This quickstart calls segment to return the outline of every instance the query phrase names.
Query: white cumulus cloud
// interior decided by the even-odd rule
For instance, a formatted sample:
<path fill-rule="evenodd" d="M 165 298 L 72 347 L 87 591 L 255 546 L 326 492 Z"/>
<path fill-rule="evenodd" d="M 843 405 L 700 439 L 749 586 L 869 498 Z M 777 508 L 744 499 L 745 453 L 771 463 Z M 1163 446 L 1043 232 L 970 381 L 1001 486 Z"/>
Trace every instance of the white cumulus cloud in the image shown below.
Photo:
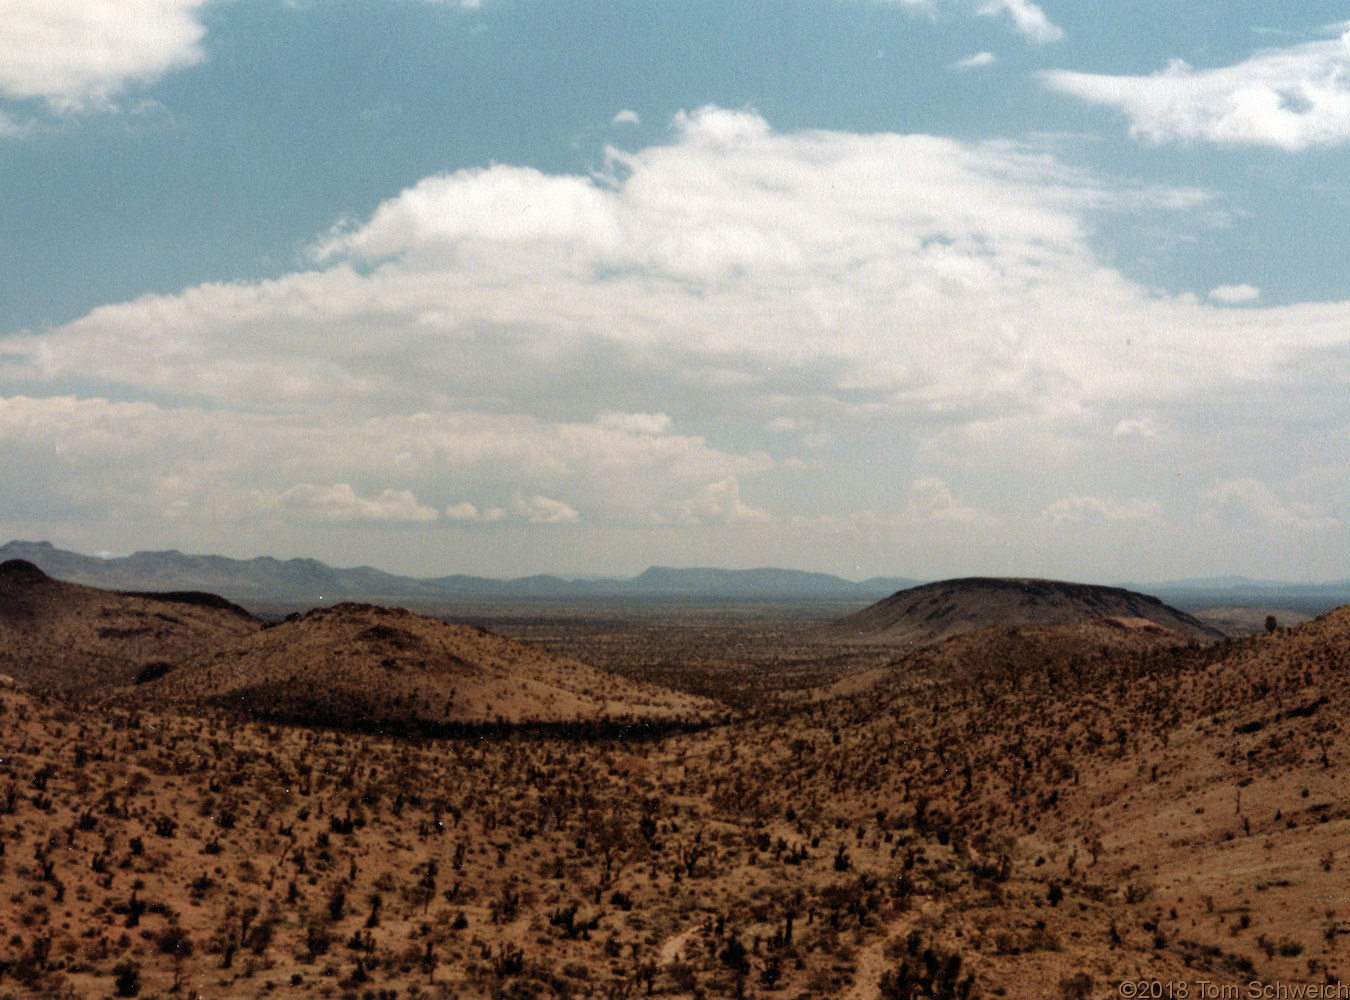
<path fill-rule="evenodd" d="M 1007 16 L 1011 21 L 1015 30 L 1027 40 L 1041 44 L 1057 41 L 1064 37 L 1064 32 L 1059 26 L 1051 22 L 1040 5 L 1029 0 L 891 0 L 905 7 L 934 13 L 945 7 L 958 7 L 982 17 L 997 18 Z"/>
<path fill-rule="evenodd" d="M 668 432 L 672 422 L 670 417 L 663 413 L 628 413 L 608 412 L 600 415 L 596 422 L 602 427 L 612 428 L 632 434 L 659 435 Z"/>
<path fill-rule="evenodd" d="M 197 63 L 205 57 L 201 44 L 206 31 L 198 16 L 207 0 L 0 0 L 0 94 L 13 98 L 38 98 L 58 107 L 77 107 L 110 99 L 131 83 L 149 81 L 167 72 Z"/>
<path fill-rule="evenodd" d="M 1338 145 L 1350 139 L 1350 35 L 1350 30 L 1339 37 L 1262 51 L 1235 65 L 1198 70 L 1177 59 L 1163 70 L 1148 76 L 1117 76 L 1061 71 L 1046 72 L 1040 77 L 1047 87 L 1088 101 L 1116 108 L 1130 118 L 1132 134 L 1148 142 L 1203 141 L 1226 145 L 1270 146 L 1296 152 L 1314 146 Z"/>
<path fill-rule="evenodd" d="M 958 502 L 944 481 L 936 477 L 924 477 L 912 482 L 905 508 L 907 520 L 917 523 L 939 522 L 972 523 L 987 519 L 987 515 L 974 507 Z"/>
<path fill-rule="evenodd" d="M 439 514 L 433 509 L 419 503 L 410 491 L 387 489 L 372 497 L 362 497 L 347 483 L 322 486 L 307 483 L 297 485 L 278 494 L 261 491 L 254 493 L 260 511 L 277 513 L 298 519 L 331 522 L 365 521 L 370 522 L 427 522 L 436 520 Z"/>
<path fill-rule="evenodd" d="M 1135 438 L 1144 439 L 1156 437 L 1159 431 L 1156 421 L 1152 416 L 1147 415 L 1124 418 L 1118 421 L 1112 429 L 1112 435 L 1117 438 L 1124 439 Z"/>
<path fill-rule="evenodd" d="M 1027 0 L 983 0 L 976 9 L 981 16 L 1000 16 L 1005 14 L 1010 17 L 1017 31 L 1029 40 L 1043 44 L 1061 40 L 1064 36 L 1063 30 L 1049 20 L 1040 6 Z"/>
<path fill-rule="evenodd" d="M 563 501 L 536 494 L 527 498 L 517 496 L 513 502 L 512 509 L 517 516 L 532 524 L 555 524 L 576 523 L 580 518 L 578 511 Z"/>
<path fill-rule="evenodd" d="M 982 68 L 997 63 L 997 58 L 993 53 L 986 51 L 981 51 L 958 61 L 952 67 L 956 69 L 963 70 Z"/>
<path fill-rule="evenodd" d="M 372 219 L 355 232 L 337 232 L 314 249 L 320 261 L 346 253 L 366 259 L 377 259 L 398 254 L 436 256 L 487 244 L 547 244 L 555 251 L 572 242 L 582 249 L 614 249 L 622 238 L 611 195 L 584 178 L 546 175 L 531 168 L 500 165 L 489 168 L 427 178 L 378 208 Z"/>
<path fill-rule="evenodd" d="M 1253 303 L 1260 298 L 1260 289 L 1248 284 L 1218 286 L 1208 293 L 1208 299 L 1221 304 L 1230 305 Z"/>
<path fill-rule="evenodd" d="M 1327 531 L 1337 529 L 1341 523 L 1320 504 L 1303 499 L 1290 497 L 1266 483 L 1250 477 L 1243 477 L 1220 482 L 1203 491 L 1201 498 L 1205 505 L 1206 519 L 1237 529 L 1254 528 L 1292 530 L 1296 532 Z"/>
<path fill-rule="evenodd" d="M 1077 524 L 1099 522 L 1121 522 L 1159 520 L 1162 515 L 1161 505 L 1154 500 L 1134 499 L 1120 501 L 1094 496 L 1079 495 L 1061 498 L 1048 505 L 1041 514 L 1054 524 Z"/>
<path fill-rule="evenodd" d="M 752 507 L 742 499 L 738 480 L 732 476 L 703 486 L 695 495 L 680 506 L 678 520 L 685 524 L 753 522 L 771 521 L 772 515 L 765 511 Z"/>
<path fill-rule="evenodd" d="M 484 523 L 493 523 L 503 520 L 506 516 L 505 509 L 501 507 L 492 507 L 481 509 L 469 501 L 463 501 L 446 508 L 444 513 L 447 518 L 453 521 Z"/>

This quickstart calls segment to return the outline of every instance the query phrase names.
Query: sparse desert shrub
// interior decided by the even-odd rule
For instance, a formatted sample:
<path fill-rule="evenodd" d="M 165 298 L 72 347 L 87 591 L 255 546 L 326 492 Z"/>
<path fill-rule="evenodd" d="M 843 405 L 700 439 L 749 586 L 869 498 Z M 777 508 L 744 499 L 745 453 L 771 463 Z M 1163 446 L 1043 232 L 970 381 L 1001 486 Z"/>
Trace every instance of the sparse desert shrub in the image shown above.
<path fill-rule="evenodd" d="M 1129 882 L 1124 891 L 1125 901 L 1130 904 L 1140 903 L 1148 899 L 1153 894 L 1153 885 L 1146 880 L 1140 879 Z"/>
<path fill-rule="evenodd" d="M 520 892 L 513 892 L 504 886 L 500 895 L 491 905 L 490 912 L 493 924 L 504 924 L 512 922 L 519 912 L 521 900 Z"/>
<path fill-rule="evenodd" d="M 264 919 L 257 922 L 244 937 L 244 945 L 250 949 L 253 954 L 260 957 L 265 954 L 273 939 L 275 931 L 275 922 L 270 919 Z"/>
<path fill-rule="evenodd" d="M 524 954 L 522 948 L 502 943 L 493 959 L 493 973 L 499 979 L 520 974 L 524 967 Z"/>
<path fill-rule="evenodd" d="M 309 960 L 312 961 L 319 956 L 327 954 L 332 944 L 333 936 L 328 930 L 317 923 L 309 923 L 305 929 L 305 941 Z"/>
<path fill-rule="evenodd" d="M 1059 980 L 1060 997 L 1064 1000 L 1087 1000 L 1091 993 L 1094 981 L 1090 974 L 1081 971 Z"/>
<path fill-rule="evenodd" d="M 185 929 L 176 925 L 171 925 L 160 932 L 155 938 L 156 951 L 160 954 L 183 958 L 190 957 L 194 952 L 194 943 Z"/>
<path fill-rule="evenodd" d="M 698 978 L 694 966 L 686 962 L 671 962 L 665 968 L 665 972 L 677 992 L 684 993 L 694 992 L 698 985 Z"/>
<path fill-rule="evenodd" d="M 721 963 L 739 973 L 744 974 L 749 971 L 749 962 L 747 950 L 737 937 L 732 936 L 718 954 L 718 958 Z"/>
<path fill-rule="evenodd" d="M 140 685 L 152 681 L 164 676 L 173 669 L 173 665 L 166 662 L 159 661 L 146 664 L 138 671 L 133 680 L 133 684 Z"/>
<path fill-rule="evenodd" d="M 113 968 L 115 997 L 138 997 L 141 989 L 141 979 L 140 966 L 134 962 L 124 961 Z"/>
<path fill-rule="evenodd" d="M 878 985 L 881 1000 L 969 1000 L 973 995 L 974 975 L 961 976 L 962 959 L 959 954 L 944 955 L 926 947 L 918 955 L 910 954 L 903 955 L 895 966 L 881 975 Z"/>

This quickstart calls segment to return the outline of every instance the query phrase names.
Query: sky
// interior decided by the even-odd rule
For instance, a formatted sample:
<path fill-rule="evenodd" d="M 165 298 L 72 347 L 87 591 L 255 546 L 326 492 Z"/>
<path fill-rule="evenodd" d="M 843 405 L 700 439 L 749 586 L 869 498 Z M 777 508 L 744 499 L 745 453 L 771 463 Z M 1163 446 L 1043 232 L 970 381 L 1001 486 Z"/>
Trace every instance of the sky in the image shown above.
<path fill-rule="evenodd" d="M 0 536 L 116 555 L 144 549 L 319 559 L 416 575 L 635 574 L 649 565 L 801 568 L 849 577 L 1008 575 L 1142 582 L 1232 574 L 1309 582 L 1350 578 L 1350 10 L 1342 3 L 940 0 L 0 0 Z"/>

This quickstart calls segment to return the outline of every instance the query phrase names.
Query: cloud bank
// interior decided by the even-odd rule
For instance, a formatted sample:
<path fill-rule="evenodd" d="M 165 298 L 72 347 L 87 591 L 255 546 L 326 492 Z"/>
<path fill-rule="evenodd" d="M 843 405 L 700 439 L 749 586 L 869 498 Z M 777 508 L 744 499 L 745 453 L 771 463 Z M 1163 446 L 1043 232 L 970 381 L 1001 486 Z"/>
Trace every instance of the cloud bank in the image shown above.
<path fill-rule="evenodd" d="M 874 559 L 865 573 L 935 565 L 957 548 L 983 571 L 1033 572 L 1058 533 L 1092 523 L 1108 532 L 1158 530 L 1138 558 L 1219 542 L 1240 526 L 1204 510 L 1274 507 L 1260 484 L 1284 482 L 1276 493 L 1311 553 L 1336 551 L 1323 537 L 1337 522 L 1324 499 L 1347 487 L 1347 427 L 1335 374 L 1350 356 L 1350 308 L 1341 303 L 1260 308 L 1249 285 L 1169 298 L 1135 285 L 1096 256 L 1089 218 L 1095 212 L 1189 213 L 1194 197 L 1117 188 L 1013 143 L 967 143 L 927 136 L 776 130 L 754 112 L 708 107 L 677 116 L 667 142 L 634 151 L 610 150 L 601 176 L 558 176 L 507 164 L 428 177 L 314 241 L 313 267 L 268 282 L 211 284 L 101 307 L 71 324 L 0 340 L 0 461 L 23 472 L 0 485 L 0 508 L 58 523 L 118 523 L 153 539 L 172 521 L 189 537 L 287 530 L 314 550 L 362 524 L 419 534 L 417 550 L 430 564 L 481 535 L 519 571 L 540 569 L 535 529 L 573 546 L 549 549 L 553 569 L 596 570 L 618 538 L 630 560 L 675 546 L 692 560 L 761 564 L 789 551 L 841 570 Z M 1297 419 L 1317 431 L 1307 449 L 1266 447 L 1261 428 Z M 1318 455 L 1317 477 L 1291 476 Z"/>

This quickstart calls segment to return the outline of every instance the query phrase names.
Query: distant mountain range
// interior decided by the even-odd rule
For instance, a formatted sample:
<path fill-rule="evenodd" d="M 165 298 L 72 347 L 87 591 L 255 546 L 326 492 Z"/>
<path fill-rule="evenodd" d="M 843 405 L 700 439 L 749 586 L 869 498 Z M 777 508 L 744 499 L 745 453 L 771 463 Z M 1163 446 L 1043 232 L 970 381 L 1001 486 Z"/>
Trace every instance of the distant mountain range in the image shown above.
<path fill-rule="evenodd" d="M 1176 606 L 1188 610 L 1261 606 L 1272 610 L 1287 609 L 1317 615 L 1350 603 L 1350 580 L 1316 583 L 1260 580 L 1237 576 L 1221 576 L 1209 578 L 1178 580 L 1144 585 L 1124 584 L 1127 589 L 1140 590 L 1159 597 Z"/>
<path fill-rule="evenodd" d="M 496 598 L 537 599 L 630 598 L 639 599 L 779 599 L 872 601 L 917 584 L 917 579 L 881 577 L 855 582 L 824 573 L 771 568 L 746 570 L 652 567 L 633 578 L 568 579 L 544 574 L 504 580 L 463 574 L 424 579 L 394 575 L 368 567 L 337 569 L 312 559 L 279 560 L 268 556 L 244 560 L 208 555 L 187 555 L 174 550 L 138 552 L 124 557 L 98 557 L 63 550 L 47 542 L 12 541 L 0 547 L 0 560 L 22 559 L 32 563 L 54 578 L 104 589 L 124 591 L 207 591 L 252 608 L 286 606 L 311 607 L 349 601 L 426 606 L 437 602 Z"/>
<path fill-rule="evenodd" d="M 174 550 L 138 552 L 128 556 L 98 557 L 61 549 L 48 542 L 15 541 L 0 546 L 0 560 L 25 559 L 57 579 L 106 589 L 124 591 L 203 591 L 220 595 L 255 611 L 302 610 L 351 600 L 428 609 L 443 603 L 468 603 L 484 600 L 576 600 L 580 599 L 833 601 L 871 603 L 926 581 L 904 577 L 876 577 L 857 582 L 825 573 L 773 568 L 743 570 L 653 567 L 632 578 L 566 578 L 550 574 L 506 579 L 466 575 L 419 578 L 391 574 L 369 567 L 335 568 L 313 559 L 280 560 L 266 556 L 243 560 L 211 555 L 189 555 Z M 1158 596 L 1187 611 L 1223 605 L 1258 605 L 1294 609 L 1316 614 L 1350 601 L 1350 580 L 1324 584 L 1286 583 L 1227 576 L 1149 584 L 1124 583 L 1122 587 Z"/>

